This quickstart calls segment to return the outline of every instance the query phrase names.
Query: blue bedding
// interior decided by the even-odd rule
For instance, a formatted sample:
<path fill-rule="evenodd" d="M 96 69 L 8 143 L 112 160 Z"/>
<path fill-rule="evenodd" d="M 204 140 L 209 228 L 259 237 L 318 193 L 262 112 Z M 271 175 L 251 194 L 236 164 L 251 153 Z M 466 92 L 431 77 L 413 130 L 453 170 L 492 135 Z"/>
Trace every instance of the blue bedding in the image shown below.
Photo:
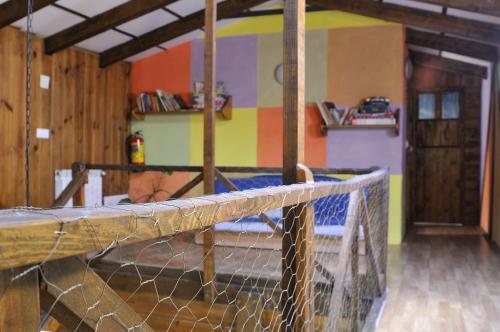
<path fill-rule="evenodd" d="M 315 203 L 315 225 L 344 225 L 346 219 L 347 209 L 349 202 L 349 194 L 341 194 L 339 195 L 333 195 L 319 199 Z M 281 175 L 260 175 L 247 178 L 231 178 L 230 180 L 241 190 L 264 188 L 272 186 L 279 186 L 283 184 Z M 275 222 L 280 223 L 282 218 L 281 208 L 276 210 L 268 211 L 265 213 Z M 324 176 L 318 176 L 314 175 L 314 182 L 321 182 L 325 181 L 332 182 L 338 182 L 342 180 L 336 178 Z M 221 181 L 217 180 L 215 184 L 216 193 L 223 193 L 230 192 Z M 240 222 L 261 222 L 259 216 L 249 216 L 237 221 Z"/>

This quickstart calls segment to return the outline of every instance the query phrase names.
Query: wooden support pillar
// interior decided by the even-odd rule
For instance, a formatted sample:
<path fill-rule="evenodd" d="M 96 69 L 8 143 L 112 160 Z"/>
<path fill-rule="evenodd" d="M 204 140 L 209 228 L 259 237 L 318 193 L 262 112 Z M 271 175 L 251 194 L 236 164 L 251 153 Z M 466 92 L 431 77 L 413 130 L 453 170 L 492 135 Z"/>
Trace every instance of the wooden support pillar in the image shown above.
<path fill-rule="evenodd" d="M 297 271 L 296 289 L 294 295 L 294 301 L 297 307 L 296 322 L 296 331 L 303 331 L 310 332 L 314 331 L 314 298 L 315 300 L 313 274 L 315 266 L 319 262 L 315 262 L 314 229 L 314 203 L 313 201 L 304 204 L 300 204 L 297 208 L 299 215 L 295 226 L 297 236 L 295 240 L 296 255 L 295 260 Z M 309 169 L 300 163 L 297 168 L 297 181 L 303 183 L 310 183 L 314 182 L 313 174 Z"/>
<path fill-rule="evenodd" d="M 214 194 L 215 190 L 215 90 L 216 80 L 215 75 L 216 53 L 216 35 L 217 7 L 216 0 L 205 0 L 205 39 L 204 72 L 205 105 L 204 118 L 204 165 L 203 169 L 204 193 L 206 195 Z M 204 297 L 207 302 L 212 302 L 215 298 L 215 289 L 214 285 L 215 271 L 214 244 L 214 230 L 212 226 L 203 231 L 204 245 L 204 272 L 203 276 L 204 288 Z"/>
<path fill-rule="evenodd" d="M 15 280 L 11 280 L 25 271 L 26 267 L 0 271 L 0 331 L 38 331 L 40 322 L 40 312 L 38 280 L 38 270 L 36 269 L 22 276 Z"/>
<path fill-rule="evenodd" d="M 79 186 L 73 197 L 73 206 L 76 207 L 84 207 L 85 205 L 85 190 L 84 192 L 85 185 L 88 181 L 88 176 L 85 176 L 85 178 L 83 184 Z M 86 171 L 85 170 L 85 164 L 75 163 L 72 166 L 72 179 L 76 179 L 79 173 Z"/>
<path fill-rule="evenodd" d="M 284 10 L 284 42 L 283 65 L 284 72 L 283 99 L 284 114 L 283 121 L 283 184 L 292 184 L 297 182 L 297 165 L 304 162 L 304 101 L 305 95 L 304 91 L 305 69 L 304 53 L 305 33 L 305 0 L 286 0 Z M 302 262 L 301 258 L 297 259 L 299 253 L 296 247 L 298 235 L 296 224 L 301 211 L 295 207 L 285 207 L 282 212 L 285 217 L 283 224 L 282 256 L 282 276 L 281 287 L 283 292 L 282 301 L 283 322 L 281 327 L 281 331 L 296 331 L 297 310 L 298 304 L 296 300 L 297 275 L 298 269 L 297 262 Z"/>

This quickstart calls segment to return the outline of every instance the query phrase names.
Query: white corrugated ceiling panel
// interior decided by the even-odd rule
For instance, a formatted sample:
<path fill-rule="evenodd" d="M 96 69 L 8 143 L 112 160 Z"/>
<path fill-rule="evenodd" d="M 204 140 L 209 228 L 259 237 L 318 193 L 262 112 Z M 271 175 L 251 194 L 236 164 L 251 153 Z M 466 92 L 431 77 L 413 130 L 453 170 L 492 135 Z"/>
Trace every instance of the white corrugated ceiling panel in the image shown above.
<path fill-rule="evenodd" d="M 67 8 L 71 9 L 84 15 L 91 17 L 106 11 L 112 8 L 122 4 L 128 2 L 128 0 L 75 0 L 60 0 L 56 2 L 56 3 Z"/>
<path fill-rule="evenodd" d="M 38 35 L 44 37 L 49 36 L 69 27 L 83 21 L 85 19 L 53 6 L 48 6 L 34 13 L 33 20 L 33 31 Z M 26 29 L 26 18 L 19 20 L 12 24 L 12 25 L 20 28 L 24 30 Z"/>
<path fill-rule="evenodd" d="M 99 34 L 81 42 L 74 46 L 88 50 L 99 53 L 104 51 L 108 49 L 131 40 L 132 38 L 126 35 L 113 30 L 109 30 Z"/>
<path fill-rule="evenodd" d="M 117 27 L 118 29 L 129 33 L 135 36 L 139 36 L 155 29 L 162 26 L 177 20 L 175 16 L 169 13 L 162 9 L 157 10 L 130 21 Z"/>

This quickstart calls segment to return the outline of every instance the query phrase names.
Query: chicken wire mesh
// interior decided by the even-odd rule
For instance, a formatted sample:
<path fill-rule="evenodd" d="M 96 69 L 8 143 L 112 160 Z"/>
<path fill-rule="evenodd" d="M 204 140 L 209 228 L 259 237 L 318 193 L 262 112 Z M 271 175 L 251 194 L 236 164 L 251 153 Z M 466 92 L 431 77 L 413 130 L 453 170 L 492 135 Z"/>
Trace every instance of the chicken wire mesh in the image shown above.
<path fill-rule="evenodd" d="M 57 209 L 53 210 L 15 209 L 0 212 L 0 270 L 8 271 L 9 278 L 0 283 L 0 299 L 25 279 L 36 274 L 40 287 L 41 318 L 38 330 L 49 330 L 46 323 L 53 319 L 70 331 L 267 331 L 293 330 L 316 331 L 360 331 L 366 327 L 374 302 L 384 293 L 387 244 L 388 172 L 381 170 L 345 181 L 307 183 L 288 186 L 276 186 L 209 196 L 140 205 L 123 205 L 90 209 Z M 214 273 L 204 273 L 207 261 L 213 260 Z M 214 244 L 207 248 L 202 242 L 209 236 Z"/>

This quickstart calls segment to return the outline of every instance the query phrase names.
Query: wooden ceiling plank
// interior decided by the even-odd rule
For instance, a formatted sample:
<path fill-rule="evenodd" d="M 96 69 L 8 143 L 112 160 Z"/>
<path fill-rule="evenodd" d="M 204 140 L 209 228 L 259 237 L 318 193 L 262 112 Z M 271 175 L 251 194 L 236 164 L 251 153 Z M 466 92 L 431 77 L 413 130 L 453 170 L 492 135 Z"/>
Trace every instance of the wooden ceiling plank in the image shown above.
<path fill-rule="evenodd" d="M 10 0 L 0 5 L 0 28 L 7 26 L 26 16 L 27 12 L 27 0 Z M 34 1 L 33 10 L 34 12 L 47 6 L 57 1 L 55 0 L 40 0 Z"/>
<path fill-rule="evenodd" d="M 201 10 L 185 17 L 184 19 L 167 24 L 143 35 L 138 38 L 119 45 L 101 53 L 100 60 L 101 67 L 105 67 L 111 64 L 124 59 L 175 38 L 203 27 L 204 25 L 204 10 Z M 235 14 L 263 3 L 267 0 L 228 0 L 219 4 L 217 9 L 218 15 L 218 20 L 228 18 Z"/>
<path fill-rule="evenodd" d="M 64 49 L 91 37 L 134 19 L 170 4 L 178 0 L 132 0 L 95 16 L 87 20 L 72 26 L 45 39 L 45 53 L 51 54 Z"/>
<path fill-rule="evenodd" d="M 470 11 L 487 15 L 500 17 L 500 1 L 496 0 L 419 0 L 419 1 L 432 4 L 437 5 L 458 9 L 466 11 Z"/>
<path fill-rule="evenodd" d="M 410 51 L 410 56 L 414 64 L 416 64 L 443 71 L 454 72 L 471 75 L 477 76 L 483 79 L 486 79 L 488 75 L 487 68 L 483 66 L 472 64 L 454 60 L 441 57 L 421 52 L 415 51 Z"/>
<path fill-rule="evenodd" d="M 428 32 L 420 31 L 408 28 L 407 30 L 406 39 L 408 44 L 440 50 L 467 56 L 478 59 L 494 62 L 498 61 L 498 47 L 491 45 L 477 42 L 449 36 L 445 36 Z"/>
<path fill-rule="evenodd" d="M 376 18 L 421 28 L 441 32 L 453 34 L 493 44 L 500 44 L 500 25 L 488 23 L 467 19 L 443 15 L 439 13 L 392 4 L 377 2 L 369 0 L 310 0 L 310 3 L 326 8 L 343 11 Z"/>

